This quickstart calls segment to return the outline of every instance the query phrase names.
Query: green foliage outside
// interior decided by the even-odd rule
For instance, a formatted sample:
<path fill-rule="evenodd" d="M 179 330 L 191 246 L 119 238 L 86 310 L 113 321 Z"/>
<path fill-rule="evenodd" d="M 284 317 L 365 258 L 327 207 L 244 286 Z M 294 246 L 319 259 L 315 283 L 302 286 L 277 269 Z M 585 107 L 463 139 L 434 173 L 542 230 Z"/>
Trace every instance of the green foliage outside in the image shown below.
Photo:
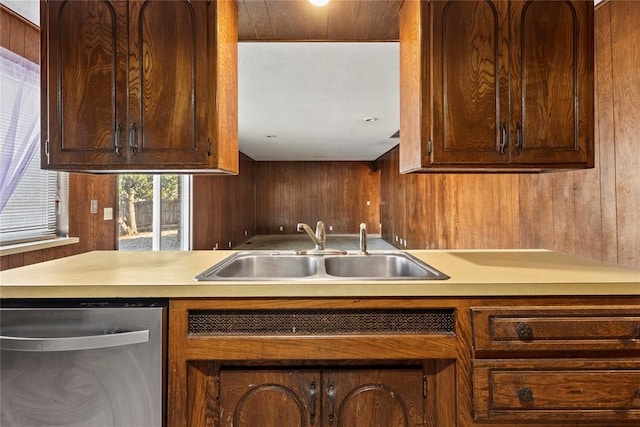
<path fill-rule="evenodd" d="M 133 194 L 133 202 L 148 200 L 152 200 L 153 196 L 153 175 L 124 174 L 120 176 L 119 196 L 121 200 L 129 200 Z M 178 175 L 162 175 L 161 195 L 163 200 L 176 200 L 178 197 L 179 182 Z"/>
<path fill-rule="evenodd" d="M 121 225 L 124 234 L 135 234 L 138 232 L 135 218 L 135 202 L 153 200 L 153 175 L 124 174 L 120 175 L 119 194 L 120 201 L 127 201 L 129 222 L 128 224 L 122 221 Z M 161 192 L 162 200 L 177 200 L 179 195 L 179 182 L 178 175 L 162 175 Z"/>

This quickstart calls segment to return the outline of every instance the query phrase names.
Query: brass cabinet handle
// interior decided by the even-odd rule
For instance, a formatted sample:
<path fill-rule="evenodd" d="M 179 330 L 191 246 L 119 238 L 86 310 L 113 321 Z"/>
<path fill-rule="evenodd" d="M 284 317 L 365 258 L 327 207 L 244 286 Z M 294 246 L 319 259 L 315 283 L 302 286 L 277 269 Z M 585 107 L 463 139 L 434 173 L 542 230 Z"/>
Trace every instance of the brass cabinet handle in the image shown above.
<path fill-rule="evenodd" d="M 116 127 L 114 140 L 115 150 L 115 154 L 120 157 L 121 153 L 122 145 L 120 144 L 120 140 L 122 127 L 122 123 L 118 123 Z"/>
<path fill-rule="evenodd" d="M 517 334 L 519 338 L 524 340 L 528 340 L 533 338 L 533 332 L 532 328 L 528 323 L 524 322 L 520 322 L 517 326 Z"/>
<path fill-rule="evenodd" d="M 135 123 L 133 123 L 131 127 L 130 134 L 130 138 L 129 142 L 130 144 L 130 148 L 132 155 L 135 155 L 138 149 L 137 139 L 136 135 L 137 131 L 137 127 Z"/>
<path fill-rule="evenodd" d="M 523 387 L 518 390 L 518 397 L 521 402 L 529 402 L 533 401 L 533 394 L 532 390 L 528 387 Z"/>
<path fill-rule="evenodd" d="M 311 382 L 309 392 L 309 397 L 310 423 L 311 425 L 315 424 L 316 414 L 316 386 L 314 382 Z"/>

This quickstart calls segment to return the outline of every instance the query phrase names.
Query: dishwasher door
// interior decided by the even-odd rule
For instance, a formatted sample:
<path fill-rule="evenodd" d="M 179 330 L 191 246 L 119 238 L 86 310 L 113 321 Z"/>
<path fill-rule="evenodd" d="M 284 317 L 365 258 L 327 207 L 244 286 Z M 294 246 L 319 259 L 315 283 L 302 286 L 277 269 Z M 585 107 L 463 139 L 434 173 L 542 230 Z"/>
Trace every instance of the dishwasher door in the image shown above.
<path fill-rule="evenodd" d="M 157 427 L 163 425 L 164 341 L 165 307 L 129 307 L 57 308 L 0 308 L 0 426 L 71 426 Z"/>

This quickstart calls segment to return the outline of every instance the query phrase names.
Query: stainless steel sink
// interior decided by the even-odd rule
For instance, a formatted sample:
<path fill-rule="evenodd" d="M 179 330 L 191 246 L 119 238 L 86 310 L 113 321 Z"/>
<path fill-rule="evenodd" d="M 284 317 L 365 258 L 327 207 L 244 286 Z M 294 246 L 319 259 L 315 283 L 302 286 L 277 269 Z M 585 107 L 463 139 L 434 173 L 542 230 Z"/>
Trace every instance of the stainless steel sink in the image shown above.
<path fill-rule="evenodd" d="M 439 280 L 449 278 L 447 276 L 429 266 L 416 258 L 404 253 L 383 253 L 379 254 L 358 255 L 325 257 L 325 269 L 327 274 L 333 276 L 368 279 L 376 279 L 385 278 L 390 279 L 403 278 L 430 280 Z"/>
<path fill-rule="evenodd" d="M 235 255 L 228 259 L 223 261 L 202 273 L 195 278 L 198 280 L 224 280 L 235 279 L 239 280 L 252 279 L 268 280 L 269 278 L 274 279 L 308 277 L 317 273 L 320 260 L 316 257 L 292 255 L 286 255 L 248 252 L 244 252 Z"/>
<path fill-rule="evenodd" d="M 195 277 L 199 281 L 259 281 L 282 280 L 318 281 L 345 280 L 440 280 L 450 278 L 417 258 L 403 252 L 391 252 L 363 254 L 351 253 L 344 255 L 307 254 L 301 255 L 289 252 L 247 251 L 237 253 L 213 266 Z"/>

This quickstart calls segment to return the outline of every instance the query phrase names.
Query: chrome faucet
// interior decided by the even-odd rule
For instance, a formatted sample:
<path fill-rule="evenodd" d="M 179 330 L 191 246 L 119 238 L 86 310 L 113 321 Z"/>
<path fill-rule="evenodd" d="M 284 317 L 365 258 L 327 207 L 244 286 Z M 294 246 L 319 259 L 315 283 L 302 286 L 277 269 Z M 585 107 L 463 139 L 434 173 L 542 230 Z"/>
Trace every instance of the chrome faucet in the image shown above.
<path fill-rule="evenodd" d="M 316 225 L 315 235 L 311 228 L 307 224 L 303 223 L 297 223 L 297 231 L 301 232 L 305 231 L 314 243 L 316 251 L 325 251 L 326 236 L 325 227 L 323 221 L 318 221 Z"/>
<path fill-rule="evenodd" d="M 360 239 L 359 244 L 360 253 L 364 255 L 368 255 L 367 248 L 367 237 L 366 224 L 361 222 L 360 227 L 359 235 Z"/>

